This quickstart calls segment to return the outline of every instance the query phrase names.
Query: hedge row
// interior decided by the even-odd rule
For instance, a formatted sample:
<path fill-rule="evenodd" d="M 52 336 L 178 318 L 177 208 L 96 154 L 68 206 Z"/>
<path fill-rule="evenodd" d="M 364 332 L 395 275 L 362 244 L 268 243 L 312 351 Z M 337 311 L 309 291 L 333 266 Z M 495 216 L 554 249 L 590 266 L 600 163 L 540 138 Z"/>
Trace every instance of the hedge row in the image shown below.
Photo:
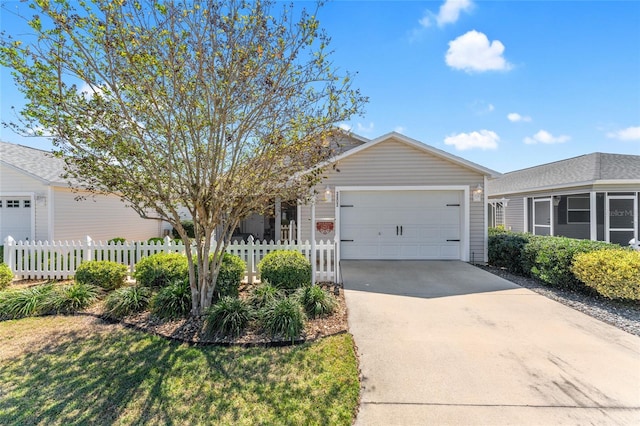
<path fill-rule="evenodd" d="M 536 278 L 550 286 L 584 292 L 595 290 L 603 296 L 611 298 L 639 299 L 635 294 L 640 291 L 640 282 L 632 272 L 620 275 L 617 280 L 606 280 L 607 283 L 619 283 L 607 285 L 620 287 L 621 291 L 608 290 L 604 291 L 599 282 L 605 282 L 600 278 L 607 275 L 609 270 L 617 271 L 624 264 L 633 271 L 639 273 L 633 259 L 640 257 L 640 253 L 634 253 L 628 248 L 624 248 L 617 245 L 598 241 L 572 239 L 567 237 L 537 236 L 529 234 L 493 230 L 489 236 L 489 263 L 495 266 L 505 268 L 513 273 Z M 596 257 L 597 261 L 581 255 L 599 253 Z M 573 268 L 577 259 L 582 259 L 580 269 Z"/>

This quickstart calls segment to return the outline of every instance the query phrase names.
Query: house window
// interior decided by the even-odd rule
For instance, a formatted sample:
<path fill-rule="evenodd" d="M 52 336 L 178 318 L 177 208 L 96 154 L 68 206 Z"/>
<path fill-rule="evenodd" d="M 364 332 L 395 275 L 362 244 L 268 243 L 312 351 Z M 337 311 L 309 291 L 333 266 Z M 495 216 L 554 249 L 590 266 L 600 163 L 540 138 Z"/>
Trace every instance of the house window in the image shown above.
<path fill-rule="evenodd" d="M 590 198 L 582 196 L 571 196 L 567 198 L 567 224 L 586 224 L 590 223 Z"/>
<path fill-rule="evenodd" d="M 19 208 L 20 206 L 20 200 L 7 200 L 7 208 Z"/>
<path fill-rule="evenodd" d="M 31 206 L 31 200 L 24 200 L 23 203 L 23 207 L 26 208 L 30 208 Z"/>

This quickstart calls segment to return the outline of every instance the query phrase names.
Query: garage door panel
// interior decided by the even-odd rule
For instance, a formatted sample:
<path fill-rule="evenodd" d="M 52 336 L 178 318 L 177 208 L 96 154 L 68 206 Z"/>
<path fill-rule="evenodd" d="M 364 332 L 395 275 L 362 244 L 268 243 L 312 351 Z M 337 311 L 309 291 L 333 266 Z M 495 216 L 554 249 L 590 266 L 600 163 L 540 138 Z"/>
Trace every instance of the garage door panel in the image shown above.
<path fill-rule="evenodd" d="M 5 197 L 0 197 L 0 244 L 9 236 L 18 241 L 25 241 L 30 239 L 31 233 L 31 197 L 7 196 Z"/>
<path fill-rule="evenodd" d="M 341 240 L 354 240 L 341 243 L 341 258 L 346 259 L 459 259 L 461 255 L 460 248 L 462 191 L 403 191 L 350 191 L 341 193 L 341 206 L 348 206 L 340 209 L 340 230 Z"/>
<path fill-rule="evenodd" d="M 341 247 L 342 259 L 375 259 L 379 258 L 379 247 L 377 243 L 371 244 L 361 243 L 357 245 L 351 242 L 342 242 Z"/>
<path fill-rule="evenodd" d="M 341 233 L 341 239 L 350 240 L 358 240 L 359 243 L 370 241 L 377 243 L 379 235 L 378 234 L 378 227 L 370 225 L 356 225 L 348 229 Z"/>

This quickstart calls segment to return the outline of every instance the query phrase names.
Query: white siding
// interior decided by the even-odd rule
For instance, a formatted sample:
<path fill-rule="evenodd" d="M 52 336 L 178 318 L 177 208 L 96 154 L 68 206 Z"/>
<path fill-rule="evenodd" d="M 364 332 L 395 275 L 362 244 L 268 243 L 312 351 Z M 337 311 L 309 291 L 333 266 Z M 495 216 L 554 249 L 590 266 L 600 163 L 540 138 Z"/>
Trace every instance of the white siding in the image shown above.
<path fill-rule="evenodd" d="M 0 196 L 9 195 L 13 193 L 27 193 L 33 195 L 34 199 L 31 208 L 32 214 L 35 214 L 35 229 L 33 230 L 34 240 L 47 240 L 49 231 L 48 210 L 48 185 L 37 179 L 4 164 L 0 164 Z"/>
<path fill-rule="evenodd" d="M 335 217 L 335 193 L 331 203 L 321 202 L 327 184 L 333 192 L 336 186 L 432 186 L 461 185 L 470 186 L 468 203 L 470 207 L 470 243 L 469 258 L 479 262 L 484 261 L 485 249 L 485 217 L 486 211 L 485 202 L 472 202 L 472 191 L 479 184 L 484 185 L 484 176 L 477 172 L 435 156 L 396 140 L 389 139 L 346 158 L 337 163 L 334 169 L 329 167 L 322 182 L 316 188 L 319 200 L 316 204 L 316 220 Z M 310 206 L 302 206 L 300 222 L 302 240 L 311 239 Z M 324 235 L 317 232 L 315 236 L 318 240 L 334 239 L 334 232 Z"/>
<path fill-rule="evenodd" d="M 121 237 L 130 240 L 145 240 L 152 237 L 158 237 L 160 232 L 158 221 L 141 218 L 134 210 L 126 206 L 121 200 L 114 196 L 84 194 L 88 198 L 77 202 L 76 197 L 81 194 L 75 193 L 70 189 L 56 187 L 54 191 L 55 204 L 54 208 L 55 240 L 80 240 L 89 236 L 94 240 L 106 240 L 117 237 Z"/>

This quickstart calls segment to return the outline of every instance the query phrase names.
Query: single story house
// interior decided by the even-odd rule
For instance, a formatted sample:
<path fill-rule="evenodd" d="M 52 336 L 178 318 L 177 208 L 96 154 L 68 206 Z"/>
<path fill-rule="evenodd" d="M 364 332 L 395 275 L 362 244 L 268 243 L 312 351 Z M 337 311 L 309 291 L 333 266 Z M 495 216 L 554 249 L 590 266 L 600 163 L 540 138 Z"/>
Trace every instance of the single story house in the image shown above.
<path fill-rule="evenodd" d="M 508 173 L 490 180 L 487 184 L 489 220 L 490 226 L 503 225 L 509 230 L 540 235 L 553 235 L 610 242 L 627 246 L 632 239 L 638 240 L 640 229 L 638 214 L 640 207 L 640 155 L 629 155 L 602 153 L 597 152 Z"/>
<path fill-rule="evenodd" d="M 397 133 L 393 132 L 371 140 L 357 144 L 320 166 L 326 166 L 322 182 L 315 187 L 316 203 L 299 204 L 297 209 L 298 239 L 303 240 L 336 240 L 337 260 L 358 259 L 456 259 L 475 262 L 487 262 L 487 231 L 486 186 L 488 179 L 500 175 L 494 171 Z"/>
<path fill-rule="evenodd" d="M 64 161 L 48 152 L 6 142 L 0 142 L 0 246 L 9 235 L 17 241 L 60 241 L 83 240 L 88 236 L 97 241 L 120 237 L 132 240 L 145 240 L 151 237 L 158 237 L 163 235 L 162 222 L 155 220 L 143 219 L 132 209 L 126 206 L 116 195 L 95 195 L 74 191 L 69 186 L 61 177 L 64 171 Z M 80 195 L 88 195 L 85 200 L 75 200 Z"/>

